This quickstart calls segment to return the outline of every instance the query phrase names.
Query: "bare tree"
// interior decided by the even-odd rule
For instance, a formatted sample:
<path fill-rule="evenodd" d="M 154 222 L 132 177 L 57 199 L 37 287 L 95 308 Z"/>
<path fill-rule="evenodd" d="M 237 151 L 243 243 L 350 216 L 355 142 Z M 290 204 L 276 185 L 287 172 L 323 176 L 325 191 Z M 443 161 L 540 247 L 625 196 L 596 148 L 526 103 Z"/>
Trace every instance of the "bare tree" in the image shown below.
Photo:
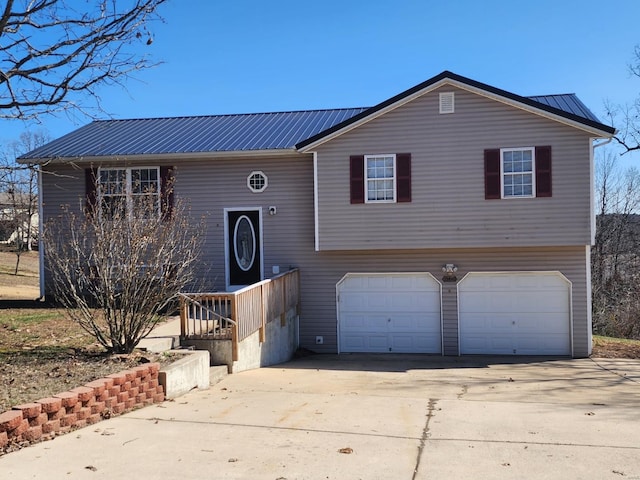
<path fill-rule="evenodd" d="M 631 104 L 622 105 L 606 104 L 607 114 L 612 125 L 616 127 L 617 131 L 613 138 L 623 147 L 625 153 L 640 150 L 640 95 Z M 640 45 L 636 45 L 634 49 L 633 58 L 628 67 L 630 74 L 636 77 L 640 78 Z"/>
<path fill-rule="evenodd" d="M 15 274 L 17 275 L 19 268 L 21 254 L 25 251 L 31 251 L 37 238 L 37 169 L 32 165 L 18 165 L 15 160 L 22 154 L 47 143 L 50 139 L 49 134 L 43 130 L 33 132 L 27 131 L 22 133 L 19 140 L 11 142 L 0 154 L 0 194 L 4 202 L 4 219 L 9 235 L 8 242 L 13 245 L 16 256 Z"/>
<path fill-rule="evenodd" d="M 202 243 L 203 221 L 193 222 L 187 209 L 178 201 L 171 209 L 166 196 L 161 200 L 157 192 L 137 189 L 139 194 L 129 194 L 112 197 L 100 193 L 108 193 L 104 186 L 98 193 L 96 202 L 84 212 L 65 206 L 60 215 L 46 224 L 43 236 L 47 271 L 56 300 L 66 307 L 67 314 L 109 351 L 116 353 L 130 353 L 136 346 L 154 327 L 163 311 L 170 308 L 177 299 L 178 293 L 194 283 Z"/>
<path fill-rule="evenodd" d="M 596 233 L 595 244 L 592 250 L 592 281 L 594 329 L 596 333 L 619 337 L 638 337 L 640 333 L 640 300 L 637 296 L 640 286 L 640 172 L 633 166 L 624 171 L 617 165 L 618 156 L 608 151 L 598 159 L 596 171 Z"/>
<path fill-rule="evenodd" d="M 87 114 L 87 108 L 79 103 L 80 96 L 87 95 L 93 99 L 96 107 L 100 108 L 98 89 L 101 85 L 119 83 L 136 71 L 152 66 L 149 60 L 129 49 L 134 43 L 152 44 L 152 37 L 147 25 L 154 19 L 159 19 L 156 9 L 167 0 L 100 0 L 83 2 L 60 0 L 5 0 L 4 7 L 0 2 L 0 118 L 36 118 L 43 114 L 75 109 Z"/>

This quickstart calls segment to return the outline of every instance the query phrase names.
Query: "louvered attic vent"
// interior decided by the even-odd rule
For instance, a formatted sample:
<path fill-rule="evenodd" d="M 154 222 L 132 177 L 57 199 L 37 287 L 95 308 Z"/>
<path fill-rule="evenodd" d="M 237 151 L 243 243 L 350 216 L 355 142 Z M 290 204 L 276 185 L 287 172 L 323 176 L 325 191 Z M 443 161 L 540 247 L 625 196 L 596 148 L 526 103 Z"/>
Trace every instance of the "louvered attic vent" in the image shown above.
<path fill-rule="evenodd" d="M 439 114 L 447 114 L 454 113 L 455 107 L 454 96 L 454 92 L 445 92 L 439 94 Z"/>

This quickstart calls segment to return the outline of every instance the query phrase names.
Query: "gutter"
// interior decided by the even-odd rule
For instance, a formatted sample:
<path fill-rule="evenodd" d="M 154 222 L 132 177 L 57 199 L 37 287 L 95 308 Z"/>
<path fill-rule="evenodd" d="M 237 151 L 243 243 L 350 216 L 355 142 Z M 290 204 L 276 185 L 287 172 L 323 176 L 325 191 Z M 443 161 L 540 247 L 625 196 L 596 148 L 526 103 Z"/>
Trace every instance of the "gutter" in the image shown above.
<path fill-rule="evenodd" d="M 38 245 L 39 267 L 39 276 L 40 298 L 37 300 L 43 300 L 45 296 L 45 286 L 44 279 L 45 275 L 44 268 L 44 244 L 43 239 L 44 225 L 43 206 L 42 169 L 40 165 L 38 167 Z"/>
<path fill-rule="evenodd" d="M 287 148 L 285 149 L 255 150 L 209 152 L 175 153 L 149 154 L 132 154 L 105 156 L 86 156 L 70 157 L 40 158 L 18 158 L 17 162 L 21 164 L 38 164 L 40 165 L 79 164 L 87 165 L 114 162 L 138 162 L 142 161 L 157 162 L 171 162 L 179 160 L 207 160 L 229 158 L 229 159 L 238 158 L 275 157 L 279 158 L 288 157 L 300 157 L 302 154 L 293 148 Z"/>

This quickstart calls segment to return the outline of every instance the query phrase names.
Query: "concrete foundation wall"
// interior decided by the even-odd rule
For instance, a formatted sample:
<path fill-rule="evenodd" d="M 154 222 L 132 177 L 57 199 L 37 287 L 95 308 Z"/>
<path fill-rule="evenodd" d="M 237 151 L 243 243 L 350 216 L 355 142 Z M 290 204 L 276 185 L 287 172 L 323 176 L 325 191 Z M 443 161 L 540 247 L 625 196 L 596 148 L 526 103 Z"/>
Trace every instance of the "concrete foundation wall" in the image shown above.
<path fill-rule="evenodd" d="M 209 352 L 211 366 L 218 365 L 227 365 L 230 374 L 285 362 L 291 359 L 298 346 L 298 326 L 299 318 L 294 307 L 287 312 L 284 323 L 279 316 L 266 324 L 265 341 L 260 343 L 260 332 L 255 332 L 238 344 L 238 361 L 233 362 L 232 351 L 232 344 L 230 340 L 205 340 L 193 339 L 180 341 L 183 346 L 192 346 L 199 350 L 205 350 Z"/>
<path fill-rule="evenodd" d="M 282 363 L 291 359 L 298 346 L 298 318 L 295 308 L 288 310 L 284 323 L 279 317 L 267 323 L 265 334 L 265 342 L 261 343 L 259 332 L 253 334 L 239 343 L 238 360 L 231 365 L 230 373 L 235 373 L 256 368 Z"/>
<path fill-rule="evenodd" d="M 166 398 L 176 398 L 186 393 L 195 388 L 201 389 L 205 389 L 209 387 L 209 380 L 210 356 L 207 351 L 174 351 L 184 353 L 184 357 L 168 366 L 159 373 L 159 382 L 163 387 L 165 392 Z"/>
<path fill-rule="evenodd" d="M 216 340 L 194 339 L 182 339 L 180 343 L 183 346 L 193 347 L 197 350 L 209 351 L 209 356 L 210 366 L 214 366 L 225 365 L 230 366 L 232 361 L 232 345 L 231 340 Z"/>

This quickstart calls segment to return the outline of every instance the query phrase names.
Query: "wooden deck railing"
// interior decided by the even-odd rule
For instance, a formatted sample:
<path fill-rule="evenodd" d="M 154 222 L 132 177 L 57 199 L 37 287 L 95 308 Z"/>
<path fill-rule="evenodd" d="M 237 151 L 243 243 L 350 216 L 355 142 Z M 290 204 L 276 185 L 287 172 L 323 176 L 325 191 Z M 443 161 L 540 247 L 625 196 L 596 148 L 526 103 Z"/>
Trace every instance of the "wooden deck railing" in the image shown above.
<path fill-rule="evenodd" d="M 259 330 L 261 343 L 265 341 L 265 324 L 279 317 L 282 325 L 286 323 L 286 312 L 299 305 L 299 270 L 293 269 L 267 280 L 253 284 L 235 292 L 207 293 L 189 293 L 181 294 L 181 337 L 187 339 L 228 339 L 232 340 L 233 359 L 237 360 L 238 343 Z"/>

